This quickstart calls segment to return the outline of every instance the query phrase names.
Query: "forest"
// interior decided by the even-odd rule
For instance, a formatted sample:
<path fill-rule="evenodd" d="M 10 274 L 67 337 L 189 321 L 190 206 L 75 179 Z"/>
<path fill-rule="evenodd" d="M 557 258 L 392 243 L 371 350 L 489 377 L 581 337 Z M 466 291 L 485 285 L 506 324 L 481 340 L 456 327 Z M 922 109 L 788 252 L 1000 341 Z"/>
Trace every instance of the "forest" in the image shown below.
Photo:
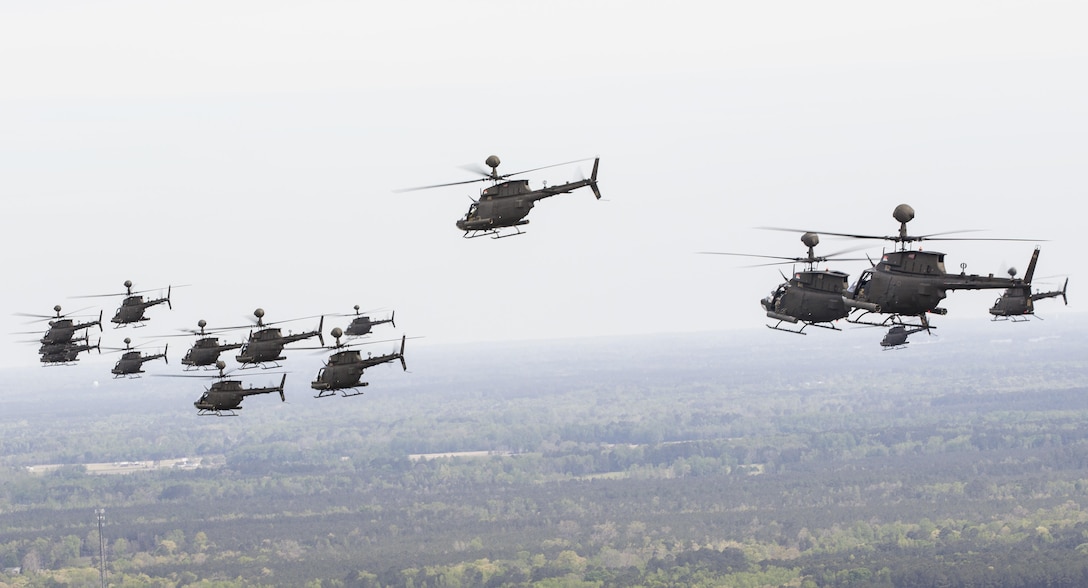
<path fill-rule="evenodd" d="M 419 347 L 408 352 L 409 370 L 374 368 L 364 396 L 314 399 L 307 385 L 321 359 L 289 356 L 287 403 L 269 396 L 248 398 L 236 418 L 197 416 L 192 404 L 206 383 L 170 378 L 109 379 L 107 363 L 3 370 L 0 388 L 0 586 L 98 586 L 102 568 L 110 586 L 468 587 L 472 586 L 1007 587 L 1088 585 L 1088 363 L 1084 317 L 1072 314 L 1071 320 L 1023 323 L 955 323 L 936 336 L 916 335 L 904 350 L 882 351 L 873 328 L 795 336 L 763 331 L 713 332 L 633 337 Z M 119 473 L 102 473 L 97 464 L 130 464 Z M 101 535 L 95 509 L 105 510 Z"/>

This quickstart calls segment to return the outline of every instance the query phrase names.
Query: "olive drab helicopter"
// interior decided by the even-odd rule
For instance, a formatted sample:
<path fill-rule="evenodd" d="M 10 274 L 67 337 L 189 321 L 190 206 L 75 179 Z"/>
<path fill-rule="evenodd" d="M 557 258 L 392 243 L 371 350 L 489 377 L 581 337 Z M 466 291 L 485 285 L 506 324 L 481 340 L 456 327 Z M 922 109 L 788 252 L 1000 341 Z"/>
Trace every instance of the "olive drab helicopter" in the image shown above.
<path fill-rule="evenodd" d="M 341 316 L 354 316 L 352 322 L 343 331 L 343 336 L 354 337 L 359 337 L 370 333 L 373 327 L 381 324 L 390 323 L 395 328 L 396 326 L 394 320 L 395 310 L 388 319 L 373 320 L 366 314 L 360 314 L 360 305 L 354 305 L 355 315 L 338 315 Z"/>
<path fill-rule="evenodd" d="M 832 322 L 847 317 L 850 310 L 843 300 L 843 293 L 847 287 L 848 274 L 840 271 L 816 269 L 816 264 L 834 259 L 841 261 L 861 261 L 866 258 L 846 258 L 838 257 L 848 251 L 843 251 L 825 256 L 816 256 L 814 250 L 819 241 L 817 233 L 807 232 L 801 236 L 801 241 L 808 249 L 807 257 L 787 257 L 734 253 L 704 252 L 700 253 L 784 260 L 760 265 L 775 265 L 789 263 L 802 263 L 806 267 L 801 271 L 796 271 L 792 278 L 783 277 L 786 281 L 778 286 L 768 297 L 762 299 L 761 303 L 768 317 L 777 321 L 774 325 L 766 325 L 772 329 L 801 334 L 808 325 L 840 331 Z M 798 330 L 782 327 L 784 322 L 792 324 L 803 323 Z"/>
<path fill-rule="evenodd" d="M 906 224 L 914 218 L 914 209 L 906 204 L 901 204 L 893 210 L 893 216 L 900 224 L 899 235 L 885 236 L 825 232 L 821 234 L 863 239 L 877 239 L 895 242 L 899 246 L 893 251 L 884 253 L 880 261 L 862 272 L 857 281 L 844 292 L 843 300 L 856 317 L 847 317 L 848 322 L 880 326 L 902 325 L 908 327 L 921 327 L 928 332 L 932 328 L 926 314 L 946 314 L 947 310 L 938 306 L 950 290 L 1005 289 L 1025 286 L 1024 280 L 964 273 L 966 264 L 961 265 L 961 274 L 948 274 L 945 270 L 944 253 L 907 248 L 910 243 L 930 240 L 1037 241 L 1028 239 L 952 238 L 938 236 L 946 233 L 926 235 L 908 235 Z M 880 321 L 868 317 L 874 315 L 888 315 Z"/>
<path fill-rule="evenodd" d="M 15 313 L 19 316 L 35 317 L 41 321 L 48 320 L 49 328 L 40 339 L 41 344 L 46 345 L 67 343 L 72 340 L 76 332 L 96 325 L 102 331 L 102 312 L 101 310 L 98 319 L 83 323 L 77 323 L 71 318 L 74 314 L 61 314 L 62 306 L 54 305 L 54 315 L 39 315 L 24 313 Z M 22 334 L 37 334 L 39 331 L 20 333 Z"/>
<path fill-rule="evenodd" d="M 280 328 L 273 326 L 287 321 L 265 324 L 262 319 L 266 312 L 261 308 L 257 308 L 253 314 L 257 318 L 256 325 L 259 329 L 251 332 L 246 342 L 241 348 L 236 360 L 243 364 L 243 368 L 253 367 L 270 363 L 275 364 L 267 367 L 280 367 L 276 362 L 286 359 L 281 353 L 287 344 L 317 336 L 322 345 L 324 345 L 322 332 L 324 316 L 322 316 L 317 330 L 284 335 Z"/>
<path fill-rule="evenodd" d="M 1038 300 L 1060 296 L 1067 306 L 1068 302 L 1066 294 L 1068 283 L 1067 277 L 1061 290 L 1031 292 L 1031 282 L 1038 255 L 1037 249 L 1023 278 L 1024 286 L 1008 288 L 995 302 L 989 310 L 993 321 L 1008 320 L 1014 322 L 1028 321 L 1030 317 L 1034 316 L 1034 302 Z M 1010 268 L 1008 272 L 1011 278 L 1015 278 L 1016 268 Z"/>
<path fill-rule="evenodd" d="M 134 378 L 145 372 L 142 369 L 144 363 L 158 359 L 162 359 L 168 364 L 167 352 L 168 346 L 165 347 L 162 353 L 153 354 L 144 354 L 137 350 L 131 347 L 131 339 L 127 337 L 124 339 L 125 347 L 114 350 L 124 352 L 111 371 L 115 379 L 126 377 Z"/>
<path fill-rule="evenodd" d="M 314 398 L 334 396 L 336 391 L 340 391 L 342 396 L 347 397 L 363 394 L 363 391 L 346 392 L 368 386 L 369 382 L 362 382 L 361 377 L 365 369 L 399 359 L 404 370 L 407 370 L 404 354 L 406 336 L 402 336 L 400 350 L 383 355 L 362 357 L 360 350 L 344 349 L 345 345 L 341 344 L 340 339 L 344 334 L 340 328 L 334 328 L 331 333 L 336 340 L 335 351 L 328 359 L 318 373 L 315 379 L 310 386 L 319 393 Z"/>
<path fill-rule="evenodd" d="M 399 190 L 403 192 L 473 183 L 480 181 L 492 181 L 493 185 L 482 190 L 479 199 L 473 201 L 464 217 L 456 222 L 457 228 L 463 231 L 465 239 L 488 235 L 494 238 L 507 237 L 522 234 L 520 226 L 528 224 L 527 216 L 537 201 L 559 194 L 568 193 L 580 188 L 588 186 L 599 201 L 601 197 L 597 181 L 599 158 L 595 158 L 590 178 L 534 190 L 529 187 L 528 180 L 506 180 L 513 176 L 544 169 L 577 163 L 588 160 L 580 160 L 550 165 L 507 174 L 499 174 L 497 170 L 501 159 L 491 154 L 484 163 L 491 168 L 490 173 L 480 169 L 470 169 L 485 177 L 477 179 Z M 504 233 L 502 229 L 514 229 Z"/>
<path fill-rule="evenodd" d="M 84 296 L 78 298 L 106 297 L 125 296 L 110 321 L 115 324 L 115 328 L 120 328 L 129 325 L 141 326 L 150 319 L 143 315 L 148 308 L 164 303 L 168 304 L 168 308 L 173 309 L 170 298 L 172 286 L 167 287 L 166 296 L 159 298 L 144 298 L 143 294 L 151 290 L 137 291 L 132 290 L 133 284 L 131 280 L 126 280 L 123 285 L 127 288 L 125 293 L 107 294 Z"/>
<path fill-rule="evenodd" d="M 263 387 L 243 387 L 241 380 L 229 380 L 225 371 L 226 363 L 220 359 L 214 365 L 219 371 L 218 376 L 191 374 L 173 374 L 169 377 L 192 377 L 213 378 L 217 380 L 209 386 L 194 404 L 200 416 L 212 415 L 217 416 L 237 416 L 234 411 L 242 409 L 241 405 L 245 397 L 254 395 L 278 393 L 282 402 L 286 402 L 284 392 L 286 373 L 282 375 L 281 382 L 278 386 Z"/>
<path fill-rule="evenodd" d="M 218 337 L 211 332 L 205 331 L 206 321 L 201 318 L 197 324 L 200 330 L 187 330 L 187 333 L 198 335 L 198 338 L 189 349 L 181 360 L 186 370 L 202 368 L 214 369 L 220 357 L 223 352 L 241 348 L 243 343 L 221 343 Z"/>
<path fill-rule="evenodd" d="M 907 337 L 911 334 L 925 330 L 928 328 L 923 326 L 908 327 L 902 324 L 898 324 L 891 327 L 882 340 L 880 344 L 885 350 L 899 349 L 908 344 Z"/>

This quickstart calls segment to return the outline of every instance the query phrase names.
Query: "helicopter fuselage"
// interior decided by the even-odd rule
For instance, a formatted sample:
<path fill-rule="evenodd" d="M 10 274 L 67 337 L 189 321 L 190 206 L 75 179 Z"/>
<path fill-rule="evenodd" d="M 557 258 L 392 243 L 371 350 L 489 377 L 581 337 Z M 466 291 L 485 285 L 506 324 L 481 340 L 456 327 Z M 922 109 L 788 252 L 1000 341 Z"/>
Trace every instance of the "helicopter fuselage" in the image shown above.
<path fill-rule="evenodd" d="M 286 359 L 281 354 L 287 344 L 317 336 L 321 336 L 320 329 L 296 334 L 283 335 L 280 328 L 268 327 L 252 333 L 236 358 L 237 362 L 251 364 L 278 361 Z"/>
<path fill-rule="evenodd" d="M 831 270 L 807 270 L 795 273 L 793 278 L 781 285 L 771 296 L 764 298 L 761 302 L 769 317 L 790 322 L 821 323 L 834 321 L 846 317 L 849 311 L 844 302 L 842 296 L 847 286 L 848 274 Z"/>
<path fill-rule="evenodd" d="M 196 341 L 181 360 L 181 364 L 192 367 L 214 366 L 222 352 L 242 348 L 242 343 L 224 344 L 220 344 L 218 339 L 214 337 L 206 337 Z"/>
<path fill-rule="evenodd" d="M 946 297 L 949 290 L 1006 289 L 1023 285 L 1023 280 L 963 273 L 957 274 L 946 274 L 944 264 L 944 254 L 932 251 L 902 250 L 883 254 L 880 262 L 873 267 L 862 272 L 857 283 L 843 295 L 847 305 L 865 310 L 884 314 L 918 316 L 928 312 L 945 314 L 937 305 Z"/>
<path fill-rule="evenodd" d="M 143 296 L 139 295 L 134 295 L 125 298 L 117 309 L 114 316 L 110 320 L 119 327 L 129 324 L 137 323 L 149 320 L 144 314 L 145 310 L 148 308 L 168 301 L 168 298 L 152 299 L 144 300 Z"/>
<path fill-rule="evenodd" d="M 366 386 L 360 380 L 366 366 L 363 361 L 360 352 L 355 350 L 338 351 L 330 356 L 325 366 L 320 369 L 315 379 L 311 384 L 312 389 L 322 391 L 331 391 Z"/>

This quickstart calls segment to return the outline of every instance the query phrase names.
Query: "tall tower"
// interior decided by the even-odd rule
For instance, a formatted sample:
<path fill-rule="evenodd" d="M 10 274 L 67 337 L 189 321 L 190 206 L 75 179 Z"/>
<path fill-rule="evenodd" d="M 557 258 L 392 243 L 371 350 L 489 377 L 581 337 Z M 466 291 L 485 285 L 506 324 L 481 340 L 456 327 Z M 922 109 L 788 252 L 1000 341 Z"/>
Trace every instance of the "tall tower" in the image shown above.
<path fill-rule="evenodd" d="M 99 544 L 99 557 L 100 579 L 101 588 L 107 588 L 106 573 L 106 555 L 105 542 L 103 533 L 103 529 L 105 520 L 105 511 L 102 507 L 95 510 L 98 526 Z"/>

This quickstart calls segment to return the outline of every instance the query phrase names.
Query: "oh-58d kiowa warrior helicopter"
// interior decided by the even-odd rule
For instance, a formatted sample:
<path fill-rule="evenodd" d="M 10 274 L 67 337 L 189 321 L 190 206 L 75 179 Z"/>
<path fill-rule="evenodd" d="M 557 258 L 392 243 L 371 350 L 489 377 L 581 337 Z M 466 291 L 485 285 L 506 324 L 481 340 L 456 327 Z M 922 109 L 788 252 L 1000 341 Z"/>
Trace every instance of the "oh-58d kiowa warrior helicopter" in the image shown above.
<path fill-rule="evenodd" d="M 1060 296 L 1067 306 L 1068 302 L 1066 294 L 1068 283 L 1067 277 L 1061 290 L 1031 292 L 1031 282 L 1038 255 L 1038 249 L 1034 254 L 1023 279 L 1025 285 L 1017 287 L 1008 288 L 989 310 L 993 321 L 1008 320 L 1014 322 L 1026 321 L 1034 315 L 1034 303 L 1038 300 Z M 1011 278 L 1015 278 L 1016 268 L 1009 268 L 1008 272 Z"/>
<path fill-rule="evenodd" d="M 354 305 L 355 314 L 336 315 L 339 316 L 350 316 L 354 317 L 350 324 L 343 331 L 343 336 L 354 337 L 359 337 L 369 334 L 374 326 L 389 323 L 395 328 L 396 326 L 394 321 L 395 311 L 386 319 L 372 320 L 368 314 L 360 311 L 360 305 Z"/>
<path fill-rule="evenodd" d="M 346 349 L 347 345 L 341 344 L 340 339 L 344 334 L 340 328 L 335 328 L 330 332 L 336 340 L 335 351 L 328 359 L 320 370 L 311 385 L 313 389 L 318 391 L 316 398 L 332 396 L 338 391 L 345 397 L 363 394 L 356 389 L 368 386 L 368 382 L 361 382 L 362 373 L 368 368 L 399 359 L 403 369 L 407 370 L 404 354 L 406 336 L 402 336 L 400 350 L 383 355 L 362 357 L 360 350 Z"/>
<path fill-rule="evenodd" d="M 286 374 L 282 375 L 281 382 L 278 386 L 260 387 L 243 387 L 240 380 L 227 379 L 227 375 L 225 371 L 226 363 L 222 360 L 215 362 L 215 366 L 219 371 L 218 376 L 195 374 L 171 374 L 167 377 L 196 377 L 217 378 L 215 382 L 210 386 L 194 404 L 198 411 L 198 415 L 231 416 L 236 416 L 235 410 L 240 410 L 243 400 L 248 396 L 275 393 L 279 394 L 281 402 L 285 402 L 284 390 Z"/>
<path fill-rule="evenodd" d="M 145 298 L 142 294 L 149 291 L 132 291 L 133 282 L 127 279 L 123 284 L 126 288 L 126 293 L 120 294 L 108 294 L 81 296 L 76 298 L 112 297 L 117 296 L 125 296 L 111 320 L 117 329 L 128 325 L 143 326 L 144 321 L 151 320 L 143 315 L 148 308 L 165 303 L 172 309 L 170 296 L 172 287 L 168 285 L 165 296 L 158 298 Z"/>
<path fill-rule="evenodd" d="M 281 329 L 272 325 L 291 321 L 280 321 L 276 323 L 263 323 L 265 312 L 262 308 L 257 308 L 253 313 L 257 320 L 256 325 L 259 330 L 251 332 L 246 342 L 241 348 L 236 360 L 243 364 L 243 368 L 254 367 L 258 365 L 265 367 L 280 367 L 276 362 L 286 359 L 281 354 L 287 344 L 303 340 L 317 336 L 323 346 L 324 342 L 321 330 L 323 326 L 323 315 L 316 330 L 284 335 Z"/>
<path fill-rule="evenodd" d="M 788 263 L 804 263 L 805 269 L 794 272 L 792 279 L 782 276 L 786 281 L 778 286 L 769 296 L 760 301 L 768 317 L 777 321 L 774 325 L 766 325 L 772 329 L 801 334 L 809 326 L 840 330 L 833 322 L 847 317 L 850 311 L 843 299 L 843 293 L 847 287 L 848 273 L 828 269 L 818 270 L 816 264 L 830 260 L 847 261 L 862 261 L 866 258 L 848 258 L 838 257 L 850 250 L 823 256 L 815 256 L 814 247 L 820 242 L 817 233 L 807 232 L 801 236 L 801 241 L 808 249 L 807 257 L 789 257 L 717 252 L 700 252 L 706 254 L 740 256 L 784 260 L 760 265 L 776 265 Z M 803 323 L 798 330 L 782 327 L 783 322 L 792 324 Z"/>
<path fill-rule="evenodd" d="M 463 231 L 465 239 L 483 236 L 498 238 L 522 234 L 520 226 L 528 224 L 527 216 L 537 201 L 559 194 L 566 193 L 588 186 L 599 201 L 601 194 L 597 186 L 599 158 L 595 159 L 590 178 L 534 190 L 529 187 L 528 180 L 506 180 L 513 176 L 543 169 L 572 164 L 588 160 L 579 160 L 535 168 L 507 174 L 499 174 L 497 170 L 501 159 L 491 154 L 484 163 L 491 168 L 490 173 L 480 169 L 469 169 L 485 177 L 478 179 L 405 189 L 399 192 L 411 191 L 472 183 L 479 181 L 492 181 L 493 185 L 482 190 L 478 200 L 473 201 L 464 217 L 456 222 L 457 228 Z M 502 229 L 514 229 L 504 233 Z"/>
<path fill-rule="evenodd" d="M 186 330 L 186 335 L 167 335 L 171 336 L 187 336 L 194 333 L 198 338 L 189 349 L 181 360 L 185 370 L 190 370 L 202 368 L 210 369 L 214 367 L 219 359 L 222 352 L 242 348 L 243 343 L 221 343 L 219 338 L 214 334 L 218 331 L 206 331 L 206 320 L 200 319 L 197 324 L 200 330 Z"/>
<path fill-rule="evenodd" d="M 126 347 L 111 349 L 115 351 L 123 351 L 122 357 L 117 361 L 111 371 L 115 379 L 124 377 L 135 378 L 144 373 L 143 366 L 144 363 L 158 359 L 162 359 L 168 364 L 167 351 L 169 346 L 165 346 L 162 353 L 152 353 L 144 354 L 137 350 L 131 346 L 131 338 L 125 337 L 124 342 Z"/>

